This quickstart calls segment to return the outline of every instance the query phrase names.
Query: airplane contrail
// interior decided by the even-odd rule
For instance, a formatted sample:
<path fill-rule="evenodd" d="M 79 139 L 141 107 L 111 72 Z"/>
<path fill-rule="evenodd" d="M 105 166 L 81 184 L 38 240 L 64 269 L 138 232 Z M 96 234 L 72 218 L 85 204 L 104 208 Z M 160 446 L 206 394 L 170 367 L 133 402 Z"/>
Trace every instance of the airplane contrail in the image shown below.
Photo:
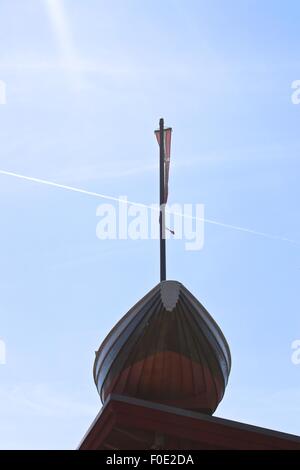
<path fill-rule="evenodd" d="M 146 209 L 159 211 L 159 207 L 154 207 L 153 205 L 149 205 L 132 201 L 118 197 L 111 196 L 71 186 L 58 183 L 43 179 L 24 175 L 4 170 L 0 170 L 0 174 L 32 182 L 62 189 L 98 198 L 134 206 L 146 208 Z M 169 214 L 176 215 L 185 218 L 189 218 L 195 220 L 202 221 L 209 224 L 250 234 L 270 239 L 282 241 L 300 245 L 299 241 L 276 235 L 258 231 L 251 229 L 221 222 L 211 219 L 201 218 L 186 214 L 165 210 Z"/>

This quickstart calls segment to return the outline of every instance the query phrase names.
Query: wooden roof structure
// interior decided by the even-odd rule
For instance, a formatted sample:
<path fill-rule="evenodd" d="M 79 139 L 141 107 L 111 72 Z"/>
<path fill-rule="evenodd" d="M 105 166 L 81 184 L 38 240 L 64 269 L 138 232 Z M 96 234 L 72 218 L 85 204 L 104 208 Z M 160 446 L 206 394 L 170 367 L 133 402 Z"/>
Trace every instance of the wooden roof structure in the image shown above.
<path fill-rule="evenodd" d="M 148 450 L 152 449 L 173 450 L 273 450 L 300 450 L 300 437 L 267 429 L 177 408 L 122 396 L 110 395 L 105 404 L 81 442 L 79 450 Z"/>

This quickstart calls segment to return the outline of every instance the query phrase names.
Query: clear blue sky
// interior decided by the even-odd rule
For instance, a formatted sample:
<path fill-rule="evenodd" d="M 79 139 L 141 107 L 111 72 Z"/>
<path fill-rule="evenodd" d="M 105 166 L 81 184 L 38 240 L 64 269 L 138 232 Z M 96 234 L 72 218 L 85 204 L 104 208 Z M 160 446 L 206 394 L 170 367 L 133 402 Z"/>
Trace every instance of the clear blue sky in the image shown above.
<path fill-rule="evenodd" d="M 6 170 L 115 196 L 127 195 L 130 200 L 146 203 L 156 203 L 158 150 L 153 131 L 162 115 L 174 129 L 169 203 L 204 203 L 206 218 L 300 241 L 299 198 L 300 106 L 291 104 L 291 82 L 300 78 L 299 2 L 274 0 L 139 1 L 59 0 L 2 0 L 0 4 L 0 79 L 7 83 L 7 105 L 0 105 L 0 170 Z M 75 448 L 101 406 L 92 377 L 94 352 L 115 322 L 143 295 L 158 282 L 158 246 L 156 241 L 101 241 L 96 238 L 96 209 L 100 201 L 95 198 L 0 175 L 0 336 L 7 346 L 7 365 L 0 365 L 0 448 Z M 168 278 L 180 280 L 206 306 L 221 327 L 231 347 L 233 363 L 228 389 L 215 415 L 300 435 L 300 367 L 291 362 L 291 342 L 300 338 L 299 293 L 300 245 L 206 224 L 204 250 L 187 253 L 181 241 L 168 241 Z M 61 18 L 56 3 L 65 7 Z"/>

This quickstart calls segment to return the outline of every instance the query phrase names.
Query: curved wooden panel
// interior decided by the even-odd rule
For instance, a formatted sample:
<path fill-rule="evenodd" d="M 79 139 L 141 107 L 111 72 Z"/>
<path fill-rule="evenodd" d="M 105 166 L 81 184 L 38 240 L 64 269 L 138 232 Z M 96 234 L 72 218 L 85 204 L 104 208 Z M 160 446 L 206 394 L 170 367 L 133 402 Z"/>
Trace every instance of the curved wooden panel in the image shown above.
<path fill-rule="evenodd" d="M 212 414 L 223 397 L 231 366 L 231 360 L 229 348 L 225 338 L 217 324 L 206 310 L 183 285 L 175 281 L 163 281 L 153 289 L 120 320 L 105 339 L 97 352 L 94 367 L 94 377 L 97 388 L 103 403 L 109 394 L 114 393 L 204 412 Z"/>

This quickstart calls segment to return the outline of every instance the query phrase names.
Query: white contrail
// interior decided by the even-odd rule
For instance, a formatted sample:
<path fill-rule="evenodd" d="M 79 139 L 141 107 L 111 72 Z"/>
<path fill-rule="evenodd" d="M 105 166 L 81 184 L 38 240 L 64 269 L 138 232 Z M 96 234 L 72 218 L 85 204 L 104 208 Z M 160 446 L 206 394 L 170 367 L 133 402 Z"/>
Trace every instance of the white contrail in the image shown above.
<path fill-rule="evenodd" d="M 62 189 L 83 194 L 102 199 L 109 200 L 115 202 L 122 203 L 159 211 L 159 208 L 152 205 L 148 205 L 112 196 L 105 195 L 100 193 L 57 183 L 51 181 L 20 174 L 3 170 L 0 170 L 0 174 L 17 178 Z M 174 215 L 200 221 L 225 228 L 247 233 L 254 235 L 260 236 L 265 238 L 283 241 L 299 245 L 299 241 L 280 236 L 254 230 L 230 224 L 219 222 L 215 220 L 197 217 L 190 215 L 166 210 L 167 213 Z"/>

